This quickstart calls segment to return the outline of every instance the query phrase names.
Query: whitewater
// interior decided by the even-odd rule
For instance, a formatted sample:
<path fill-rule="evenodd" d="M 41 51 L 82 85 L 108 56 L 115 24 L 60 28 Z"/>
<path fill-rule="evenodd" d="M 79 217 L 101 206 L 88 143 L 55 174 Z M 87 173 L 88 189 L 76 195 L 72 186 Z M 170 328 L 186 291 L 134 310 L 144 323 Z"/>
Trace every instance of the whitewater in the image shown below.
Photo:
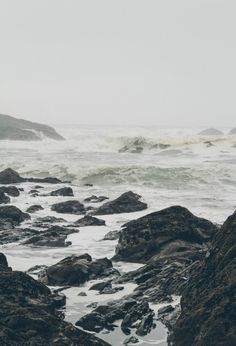
<path fill-rule="evenodd" d="M 81 227 L 80 232 L 69 235 L 68 239 L 73 244 L 66 248 L 32 248 L 17 244 L 5 244 L 1 248 L 13 269 L 26 271 L 31 267 L 39 264 L 51 265 L 72 254 L 89 253 L 93 258 L 110 257 L 114 256 L 117 240 L 102 241 L 105 234 L 112 230 L 119 230 L 120 226 L 126 222 L 152 212 L 174 205 L 180 205 L 186 207 L 196 215 L 220 224 L 235 210 L 236 202 L 236 137 L 227 135 L 229 129 L 223 128 L 225 135 L 205 137 L 197 135 L 201 129 L 122 127 L 63 126 L 55 129 L 67 139 L 59 142 L 46 139 L 36 142 L 2 141 L 0 148 L 0 170 L 10 167 L 25 177 L 37 177 L 54 176 L 64 181 L 71 181 L 75 199 L 82 201 L 92 195 L 105 195 L 112 199 L 117 197 L 122 193 L 130 190 L 141 195 L 143 200 L 148 204 L 148 210 L 127 214 L 109 215 L 102 217 L 106 222 L 107 227 Z M 70 288 L 64 292 L 67 296 L 66 319 L 74 323 L 84 314 L 92 310 L 86 306 L 93 302 L 106 302 L 123 296 L 132 292 L 136 285 L 128 283 L 124 290 L 111 295 L 96 295 L 85 285 L 79 288 Z M 18 198 L 12 198 L 11 203 L 24 211 L 32 204 L 40 204 L 45 208 L 32 215 L 32 222 L 39 217 L 51 215 L 59 217 L 57 213 L 50 211 L 50 205 L 65 200 L 65 197 L 42 196 L 30 197 L 29 192 L 36 184 L 23 182 L 24 190 Z M 142 339 L 140 345 L 166 345 L 166 330 L 160 322 L 154 331 Z M 122 345 L 125 336 L 117 329 L 114 333 L 97 335 L 113 345 Z M 140 264 L 119 262 L 113 265 L 122 273 L 139 268 Z M 69 222 L 76 221 L 79 217 L 75 215 L 62 215 Z M 46 184 L 44 191 L 47 195 L 54 187 Z M 87 297 L 77 296 L 82 291 L 86 291 Z M 69 184 L 59 184 L 58 188 Z M 158 306 L 152 308 L 157 310 Z"/>

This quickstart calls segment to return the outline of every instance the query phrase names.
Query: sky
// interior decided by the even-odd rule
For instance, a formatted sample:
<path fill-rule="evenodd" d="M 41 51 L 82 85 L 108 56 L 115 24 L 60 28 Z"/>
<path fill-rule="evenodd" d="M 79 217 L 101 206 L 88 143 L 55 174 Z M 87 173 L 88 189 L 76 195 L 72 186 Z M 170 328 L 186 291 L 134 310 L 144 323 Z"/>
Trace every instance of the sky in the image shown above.
<path fill-rule="evenodd" d="M 236 125 L 236 0 L 230 0 L 19 0 L 0 0 L 0 113 L 46 123 L 59 123 L 103 125 L 103 124 L 161 126 L 199 126 Z"/>

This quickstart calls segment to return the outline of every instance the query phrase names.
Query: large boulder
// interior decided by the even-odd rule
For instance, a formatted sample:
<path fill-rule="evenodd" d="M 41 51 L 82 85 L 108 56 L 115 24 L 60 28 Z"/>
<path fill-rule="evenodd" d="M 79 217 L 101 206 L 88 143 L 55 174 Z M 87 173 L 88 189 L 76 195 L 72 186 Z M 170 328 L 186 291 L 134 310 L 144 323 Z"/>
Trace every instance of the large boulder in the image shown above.
<path fill-rule="evenodd" d="M 74 196 L 73 191 L 71 187 L 63 187 L 65 188 L 61 188 L 57 190 L 51 192 L 50 195 L 53 196 L 67 196 L 71 197 Z"/>
<path fill-rule="evenodd" d="M 85 209 L 83 204 L 78 201 L 74 200 L 69 200 L 69 201 L 57 203 L 52 205 L 51 209 L 52 211 L 56 211 L 58 213 L 73 214 L 80 215 L 85 213 Z"/>
<path fill-rule="evenodd" d="M 78 256 L 72 255 L 49 267 L 41 273 L 40 278 L 41 281 L 48 285 L 62 285 L 79 286 L 88 280 L 100 278 L 115 274 L 116 276 L 118 273 L 113 267 L 111 261 L 106 258 L 100 259 L 93 261 L 90 255 L 84 254 L 85 255 Z"/>
<path fill-rule="evenodd" d="M 2 186 L 4 187 L 0 187 L 0 192 L 2 192 L 8 194 L 8 195 L 13 197 L 17 197 L 21 194 L 20 193 L 19 189 L 15 186 Z"/>
<path fill-rule="evenodd" d="M 24 181 L 24 177 L 23 179 L 17 172 L 10 168 L 8 168 L 0 172 L 0 184 L 11 184 L 20 183 Z"/>
<path fill-rule="evenodd" d="M 145 263 L 154 256 L 158 256 L 158 258 L 165 258 L 170 256 L 175 257 L 190 255 L 200 248 L 202 244 L 208 241 L 216 231 L 217 227 L 209 221 L 195 216 L 188 210 L 180 206 L 174 206 L 147 215 L 135 220 L 129 222 L 123 226 L 116 250 L 115 260 L 120 260 Z"/>
<path fill-rule="evenodd" d="M 30 206 L 29 209 L 28 207 L 26 211 L 28 212 L 26 213 L 35 213 L 36 212 L 45 209 L 40 205 L 34 205 Z"/>
<path fill-rule="evenodd" d="M 107 202 L 98 208 L 92 213 L 95 215 L 103 215 L 110 214 L 127 213 L 132 212 L 139 211 L 143 210 L 147 208 L 147 204 L 141 201 L 140 200 L 141 196 L 132 192 L 133 191 L 129 191 L 129 192 L 124 193 L 120 196 L 114 200 L 112 201 Z"/>
<path fill-rule="evenodd" d="M 236 301 L 236 212 L 228 218 L 220 230 L 216 233 L 212 243 L 212 247 L 205 258 L 193 273 L 184 292 L 182 294 L 181 306 L 182 310 L 180 317 L 177 321 L 169 341 L 174 345 L 179 346 L 191 345 L 200 346 L 210 345 L 219 346 L 223 346 L 227 345 L 232 346 L 236 344 L 236 312 L 235 314 Z"/>
<path fill-rule="evenodd" d="M 0 207 L 0 219 L 10 220 L 15 224 L 19 224 L 24 221 L 30 219 L 30 215 L 21 211 L 20 209 L 14 206 L 10 205 L 8 206 L 4 206 Z"/>
<path fill-rule="evenodd" d="M 49 288 L 42 284 L 23 272 L 13 271 L 8 267 L 5 256 L 1 254 L 0 257 L 0 304 L 1 308 L 0 321 L 1 328 L 0 337 L 0 344 L 6 346 L 11 346 L 15 345 L 20 346 L 46 345 L 51 346 L 55 345 L 62 346 L 66 345 L 75 346 L 86 346 L 90 345 L 99 346 L 108 346 L 108 344 L 92 335 L 76 328 L 71 324 L 63 321 L 62 316 L 58 309 L 62 308 L 65 304 L 65 296 L 56 293 L 52 294 Z"/>

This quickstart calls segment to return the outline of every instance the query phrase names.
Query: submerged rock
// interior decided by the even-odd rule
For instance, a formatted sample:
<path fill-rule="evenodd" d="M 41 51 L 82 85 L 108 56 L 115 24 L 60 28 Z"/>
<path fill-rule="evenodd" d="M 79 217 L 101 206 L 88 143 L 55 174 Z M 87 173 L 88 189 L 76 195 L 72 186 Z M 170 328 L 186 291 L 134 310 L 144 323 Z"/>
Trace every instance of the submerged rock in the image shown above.
<path fill-rule="evenodd" d="M 141 201 L 140 200 L 141 196 L 132 192 L 133 191 L 130 191 L 123 194 L 114 200 L 112 201 L 107 202 L 98 208 L 92 213 L 95 215 L 104 215 L 109 214 L 126 213 L 144 210 L 145 209 L 147 208 L 147 204 Z"/>
<path fill-rule="evenodd" d="M 55 204 L 52 205 L 51 209 L 52 211 L 56 211 L 58 213 L 63 213 L 80 215 L 85 213 L 85 209 L 83 204 L 78 201 L 74 200 L 70 200 L 70 201 L 63 202 Z"/>
<path fill-rule="evenodd" d="M 78 220 L 73 224 L 80 227 L 87 226 L 105 226 L 105 221 L 101 219 L 88 215 L 87 215 L 82 218 Z"/>
<path fill-rule="evenodd" d="M 108 346 L 108 344 L 92 335 L 76 328 L 71 324 L 63 321 L 62 316 L 58 309 L 65 305 L 65 296 L 51 293 L 49 288 L 42 284 L 23 272 L 12 271 L 7 267 L 7 263 L 4 255 L 0 255 L 0 303 L 1 307 L 0 322 L 1 326 L 0 341 L 1 345 L 7 346 L 44 345 L 52 346 L 55 345 L 86 346 L 90 345 L 99 346 Z"/>
<path fill-rule="evenodd" d="M 213 234 L 217 231 L 217 227 L 209 221 L 195 216 L 185 208 L 178 206 L 174 206 L 147 215 L 135 220 L 129 222 L 123 226 L 121 232 L 116 250 L 115 260 L 121 260 L 144 263 L 155 255 L 159 258 L 165 258 L 170 256 L 175 257 L 181 257 L 193 254 L 200 249 L 202 244 L 210 240 Z"/>
<path fill-rule="evenodd" d="M 6 204 L 10 202 L 10 198 L 6 195 L 5 194 L 5 193 L 0 191 L 0 204 Z"/>
<path fill-rule="evenodd" d="M 74 196 L 73 191 L 71 187 L 66 187 L 59 189 L 51 192 L 50 195 L 53 196 Z"/>
<path fill-rule="evenodd" d="M 84 202 L 96 203 L 103 202 L 105 200 L 109 199 L 109 198 L 105 196 L 101 196 L 91 195 L 93 196 L 84 199 Z"/>
<path fill-rule="evenodd" d="M 168 340 L 176 346 L 194 345 L 198 346 L 213 345 L 220 346 L 236 344 L 236 317 L 235 313 L 236 299 L 236 235 L 236 213 L 235 213 L 227 219 L 220 230 L 218 230 L 213 239 L 211 248 L 207 255 L 192 274 L 187 286 L 182 295 L 181 304 L 181 314 L 174 327 L 173 333 Z"/>
<path fill-rule="evenodd" d="M 200 132 L 199 131 L 199 135 L 206 136 L 220 136 L 225 134 L 221 131 L 217 129 L 213 128 L 209 128 L 204 130 Z"/>
<path fill-rule="evenodd" d="M 27 213 L 33 213 L 39 211 L 39 210 L 43 210 L 44 208 L 40 205 L 34 205 L 30 206 L 27 210 L 26 209 Z"/>
<path fill-rule="evenodd" d="M 31 218 L 29 214 L 25 213 L 24 213 L 18 208 L 14 206 L 4 206 L 0 207 L 0 219 L 10 220 L 11 221 L 15 224 L 19 224 L 22 222 Z"/>
<path fill-rule="evenodd" d="M 93 261 L 92 260 L 91 256 L 87 254 L 82 254 L 84 255 L 78 256 L 72 255 L 49 267 L 43 272 L 41 273 L 40 280 L 48 285 L 62 285 L 79 286 L 85 282 L 92 279 L 96 279 L 110 276 L 111 275 L 119 275 L 118 271 L 113 268 L 111 261 L 106 258 L 104 258 Z"/>

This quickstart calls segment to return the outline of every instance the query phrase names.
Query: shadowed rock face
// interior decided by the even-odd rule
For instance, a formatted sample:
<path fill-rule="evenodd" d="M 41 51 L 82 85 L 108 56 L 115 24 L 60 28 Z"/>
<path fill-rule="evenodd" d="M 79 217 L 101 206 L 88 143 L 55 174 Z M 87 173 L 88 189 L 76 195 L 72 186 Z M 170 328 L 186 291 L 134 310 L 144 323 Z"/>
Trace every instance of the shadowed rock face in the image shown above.
<path fill-rule="evenodd" d="M 236 212 L 228 218 L 222 227 L 213 238 L 212 247 L 205 259 L 193 274 L 182 297 L 181 303 L 182 313 L 175 326 L 172 334 L 170 340 L 175 346 L 184 346 L 188 345 L 201 346 L 211 345 L 218 346 L 231 346 L 236 345 Z"/>
<path fill-rule="evenodd" d="M 17 172 L 10 168 L 8 168 L 0 172 L 0 184 L 13 184 L 25 182 L 45 183 L 54 184 L 60 183 L 63 182 L 58 179 L 53 177 L 39 178 L 24 178 L 20 176 Z"/>
<path fill-rule="evenodd" d="M 140 200 L 141 196 L 132 192 L 133 191 L 130 191 L 123 194 L 116 199 L 112 201 L 110 201 L 104 204 L 98 208 L 92 213 L 95 215 L 102 215 L 111 214 L 126 213 L 144 210 L 145 209 L 147 208 L 147 204 L 141 201 Z"/>
<path fill-rule="evenodd" d="M 7 115 L 0 114 L 0 140 L 12 140 L 33 141 L 42 139 L 42 135 L 45 137 L 56 140 L 64 140 L 64 138 L 55 131 L 55 129 L 49 126 L 20 119 L 15 118 Z"/>
<path fill-rule="evenodd" d="M 73 346 L 86 346 L 91 345 L 104 346 L 108 346 L 108 344 L 92 335 L 77 329 L 71 324 L 63 321 L 58 309 L 65 305 L 65 296 L 57 294 L 52 294 L 49 289 L 44 285 L 23 272 L 13 271 L 8 267 L 6 259 L 4 255 L 0 253 L 0 303 L 1 307 L 0 322 L 1 327 L 0 336 L 0 344 L 6 346 L 40 346 L 44 345 L 53 346 L 53 345 L 62 346 L 68 345 Z"/>
<path fill-rule="evenodd" d="M 158 212 L 154 212 L 124 225 L 120 235 L 119 242 L 116 251 L 115 260 L 121 260 L 145 263 L 154 256 L 158 256 L 159 259 L 171 256 L 175 257 L 184 255 L 199 249 L 203 243 L 209 241 L 212 235 L 217 229 L 217 227 L 209 221 L 195 216 L 185 208 L 178 206 L 174 206 L 162 210 Z"/>
<path fill-rule="evenodd" d="M 0 219 L 7 220 L 9 220 L 15 224 L 19 224 L 24 221 L 30 219 L 30 215 L 26 213 L 24 213 L 18 208 L 14 206 L 8 205 L 10 206 L 4 206 L 0 207 Z"/>

